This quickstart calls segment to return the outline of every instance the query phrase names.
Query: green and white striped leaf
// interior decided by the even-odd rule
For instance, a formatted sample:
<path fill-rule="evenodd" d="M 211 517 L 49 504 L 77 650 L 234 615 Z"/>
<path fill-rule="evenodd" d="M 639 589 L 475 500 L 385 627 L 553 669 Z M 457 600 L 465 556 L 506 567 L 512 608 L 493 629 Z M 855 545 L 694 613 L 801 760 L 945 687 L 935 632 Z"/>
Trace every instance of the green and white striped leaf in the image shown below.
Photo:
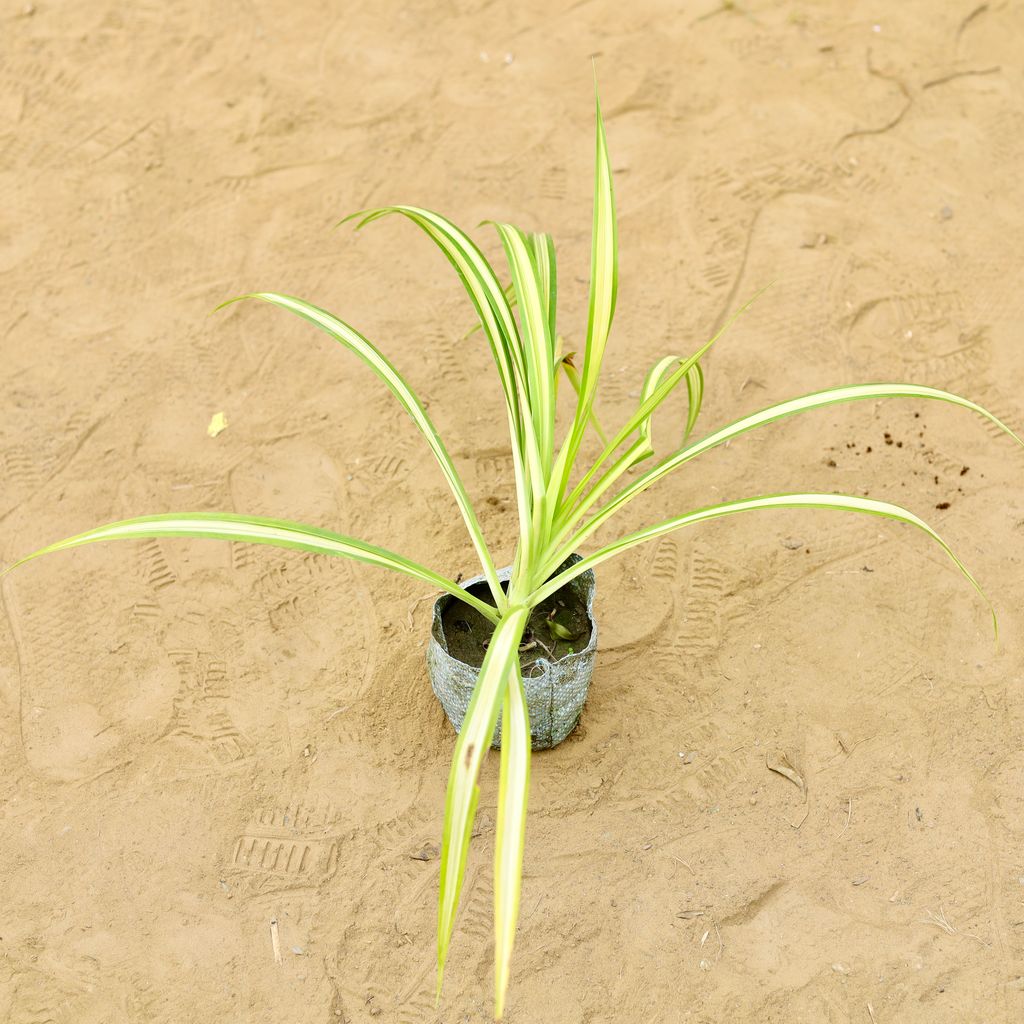
<path fill-rule="evenodd" d="M 769 283 L 756 292 L 727 318 L 713 336 L 692 355 L 680 361 L 677 367 L 665 379 L 661 381 L 641 403 L 638 409 L 622 428 L 617 438 L 612 443 L 615 447 L 639 428 L 641 423 L 650 418 L 653 413 L 672 392 L 679 383 L 688 378 L 689 373 L 722 337 L 737 319 L 748 311 L 753 305 L 773 284 Z"/>
<path fill-rule="evenodd" d="M 615 199 L 607 141 L 599 97 L 596 97 L 596 143 L 591 265 L 588 311 L 588 322 L 581 380 L 580 395 L 570 433 L 560 450 L 555 473 L 558 495 L 564 494 L 594 403 L 601 369 L 615 311 L 618 282 L 618 255 Z"/>
<path fill-rule="evenodd" d="M 543 280 L 534 260 L 534 251 L 529 237 L 513 225 L 495 222 L 495 226 L 504 247 L 518 301 L 524 354 L 529 384 L 530 407 L 540 450 L 542 467 L 545 475 L 550 472 L 553 455 L 555 415 L 555 370 L 553 360 L 554 340 L 550 335 L 550 312 L 547 296 L 550 281 Z"/>
<path fill-rule="evenodd" d="M 608 489 L 609 483 L 606 475 L 596 487 L 596 494 L 587 494 L 587 487 L 604 465 L 627 439 L 640 430 L 644 423 L 648 423 L 656 410 L 684 379 L 692 387 L 689 376 L 691 371 L 738 318 L 746 312 L 772 284 L 760 289 L 748 300 L 728 317 L 712 337 L 695 353 L 684 360 L 641 401 L 639 407 L 608 444 L 595 462 L 586 472 L 570 494 L 561 504 L 558 518 L 559 536 L 565 536 L 569 524 L 578 520 L 594 503 L 597 497 Z M 616 463 L 610 472 L 612 480 L 617 478 L 644 454 L 646 446 L 642 437 Z"/>
<path fill-rule="evenodd" d="M 694 363 L 688 370 L 686 376 L 686 382 L 688 394 L 688 404 L 687 421 L 683 438 L 684 445 L 691 435 L 696 424 L 702 405 L 705 386 L 703 371 L 699 363 Z"/>
<path fill-rule="evenodd" d="M 581 391 L 581 383 L 578 371 L 573 360 L 575 353 L 570 353 L 560 358 L 559 364 L 578 398 Z M 596 410 L 592 408 L 589 419 L 591 425 L 603 445 L 607 446 L 608 442 L 606 433 L 599 421 Z"/>
<path fill-rule="evenodd" d="M 478 797 L 478 779 L 481 766 L 490 744 L 507 687 L 518 671 L 519 645 L 530 614 L 529 608 L 518 605 L 509 608 L 496 626 L 486 653 L 474 691 L 456 742 L 447 789 L 440 872 L 437 962 L 437 991 L 440 996 L 443 973 L 453 929 L 468 857 L 468 849 Z"/>
<path fill-rule="evenodd" d="M 535 523 L 534 499 L 545 494 L 545 481 L 540 450 L 531 412 L 529 388 L 523 346 L 508 298 L 489 263 L 471 239 L 451 222 L 440 215 L 417 207 L 394 205 L 354 214 L 344 220 L 359 218 L 359 227 L 392 214 L 400 214 L 422 229 L 443 253 L 455 270 L 467 291 L 480 319 L 498 369 L 508 414 L 515 476 L 521 541 L 528 550 L 532 547 Z"/>
<path fill-rule="evenodd" d="M 510 308 L 515 308 L 517 301 L 513 284 L 510 282 L 503 290 L 510 305 Z M 461 340 L 466 340 L 473 336 L 476 332 L 483 331 L 483 324 L 478 318 L 477 322 L 466 331 Z"/>
<path fill-rule="evenodd" d="M 531 251 L 541 289 L 541 293 L 548 321 L 548 335 L 552 348 L 552 359 L 555 360 L 555 343 L 557 336 L 557 270 L 555 246 L 552 237 L 546 233 L 533 233 L 529 237 Z"/>
<path fill-rule="evenodd" d="M 4 574 L 38 557 L 102 541 L 173 537 L 192 537 L 267 545 L 350 559 L 401 573 L 449 593 L 469 604 L 493 622 L 497 617 L 496 610 L 459 586 L 453 581 L 393 552 L 341 534 L 285 520 L 223 513 L 172 513 L 139 517 L 105 525 L 56 542 L 26 556 L 4 570 Z"/>
<path fill-rule="evenodd" d="M 380 219 L 395 214 L 405 217 L 422 230 L 438 246 L 460 278 L 475 308 L 491 347 L 510 409 L 518 419 L 521 411 L 518 396 L 519 387 L 525 387 L 525 368 L 517 329 L 508 298 L 489 263 L 472 240 L 448 219 L 432 211 L 406 205 L 392 205 L 350 214 L 341 223 L 357 219 L 359 228 Z"/>
<path fill-rule="evenodd" d="M 901 383 L 873 383 L 843 386 L 812 393 L 771 406 L 735 421 L 679 451 L 640 477 L 595 514 L 562 549 L 565 553 L 559 562 L 557 554 L 546 563 L 555 567 L 618 511 L 634 498 L 658 481 L 701 454 L 758 427 L 799 413 L 854 401 L 899 397 L 937 400 L 971 410 L 991 422 L 1024 447 L 1024 441 L 996 416 L 973 401 L 943 390 L 921 385 Z M 581 513 L 593 502 L 589 500 L 580 506 Z"/>
<path fill-rule="evenodd" d="M 495 931 L 495 1019 L 502 1019 L 511 970 L 511 960 L 519 912 L 531 752 L 531 733 L 521 674 L 517 659 L 514 676 L 506 689 L 502 715 L 502 740 L 494 873 Z"/>
<path fill-rule="evenodd" d="M 572 524 L 577 521 L 614 486 L 622 476 L 654 453 L 652 419 L 658 405 L 651 403 L 651 397 L 661 388 L 661 379 L 673 364 L 685 364 L 683 378 L 686 382 L 688 397 L 687 421 L 683 437 L 684 445 L 693 428 L 702 405 L 704 381 L 699 362 L 676 356 L 668 356 L 659 361 L 647 375 L 641 394 L 641 408 L 649 405 L 651 412 L 640 422 L 638 439 L 607 469 L 582 500 L 584 488 L 605 457 L 600 458 L 564 502 L 555 523 L 555 543 L 561 543 L 570 532 Z M 614 446 L 605 441 L 607 454 Z"/>
<path fill-rule="evenodd" d="M 484 570 L 492 595 L 500 608 L 504 603 L 504 595 L 479 522 L 459 474 L 432 421 L 418 397 L 391 362 L 367 339 L 352 327 L 329 312 L 295 297 L 269 292 L 261 292 L 239 297 L 236 301 L 255 299 L 280 307 L 308 321 L 356 355 L 378 375 L 408 413 L 427 442 L 453 494 Z"/>
<path fill-rule="evenodd" d="M 636 546 L 687 526 L 748 511 L 784 508 L 811 508 L 868 513 L 916 526 L 937 542 L 989 606 L 995 630 L 996 618 L 990 601 L 971 573 L 943 539 L 924 521 L 908 510 L 890 503 L 862 497 L 822 493 L 795 493 L 762 496 L 715 505 L 673 518 L 628 535 L 587 556 L 548 582 L 535 593 L 535 600 L 541 602 L 574 578 L 607 560 Z"/>
<path fill-rule="evenodd" d="M 672 355 L 663 358 L 649 371 L 644 383 L 641 394 L 641 407 L 645 404 L 657 390 L 662 379 L 673 365 L 688 364 L 684 374 L 688 396 L 687 420 L 682 439 L 684 444 L 691 433 L 698 416 L 703 398 L 703 375 L 699 362 L 691 362 L 679 356 Z M 653 409 L 640 424 L 639 433 L 646 442 L 650 452 L 654 451 L 652 431 Z"/>
<path fill-rule="evenodd" d="M 595 186 L 593 220 L 591 266 L 586 344 L 582 379 L 583 395 L 581 415 L 579 419 L 581 431 L 592 406 L 615 311 L 618 282 L 618 256 L 616 214 L 613 183 L 606 135 L 599 98 L 596 102 Z"/>
<path fill-rule="evenodd" d="M 653 429 L 653 416 L 658 406 L 653 406 L 651 411 L 639 425 L 639 437 L 615 462 L 601 477 L 587 494 L 585 501 L 574 508 L 569 504 L 582 490 L 577 487 L 565 504 L 562 515 L 556 524 L 564 530 L 559 536 L 564 536 L 565 526 L 576 519 L 610 490 L 625 473 L 654 454 Z M 687 420 L 682 439 L 684 445 L 693 428 L 701 407 L 703 395 L 703 374 L 699 363 L 676 356 L 667 356 L 658 362 L 647 374 L 641 393 L 641 408 L 649 403 L 650 398 L 658 389 L 664 376 L 674 364 L 686 364 L 684 376 L 688 394 Z"/>

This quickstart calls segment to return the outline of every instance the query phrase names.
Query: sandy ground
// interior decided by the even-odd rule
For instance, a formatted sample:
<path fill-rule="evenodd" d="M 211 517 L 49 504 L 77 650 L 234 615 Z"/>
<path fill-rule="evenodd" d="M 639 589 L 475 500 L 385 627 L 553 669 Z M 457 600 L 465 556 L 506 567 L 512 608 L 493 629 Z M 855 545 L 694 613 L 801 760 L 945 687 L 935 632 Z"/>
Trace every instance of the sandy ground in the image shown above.
<path fill-rule="evenodd" d="M 259 287 L 297 293 L 348 316 L 408 371 L 458 455 L 493 542 L 506 558 L 514 538 L 510 465 L 490 362 L 450 268 L 409 225 L 385 222 L 356 237 L 331 223 L 365 204 L 414 201 L 471 226 L 489 215 L 554 232 L 562 256 L 562 329 L 577 342 L 584 319 L 593 132 L 590 55 L 596 52 L 618 185 L 622 279 L 601 410 L 614 423 L 633 406 L 646 367 L 665 352 L 691 350 L 757 287 L 777 283 L 709 358 L 705 429 L 777 399 L 853 380 L 910 379 L 963 391 L 1023 425 L 1022 7 L 1001 2 L 805 3 L 544 3 L 68 2 L 0 3 L 0 271 L 3 275 L 0 559 L 106 520 L 152 511 L 227 509 L 305 519 L 387 544 L 451 574 L 474 567 L 454 509 L 412 426 L 368 373 L 308 327 L 272 309 L 240 306 L 208 318 L 217 301 Z M 791 489 L 842 490 L 898 500 L 931 519 L 976 572 L 1001 612 L 1001 644 L 993 645 L 985 607 L 932 545 L 909 528 L 830 513 L 783 512 L 730 520 L 631 554 L 598 576 L 602 649 L 584 721 L 569 742 L 535 759 L 522 914 L 508 1019 L 513 1022 L 1002 1022 L 1024 1018 L 1024 764 L 1021 453 L 960 410 L 895 403 L 849 407 L 778 426 L 711 454 L 628 513 L 626 526 L 729 497 Z M 428 688 L 423 660 L 429 609 L 415 585 L 366 569 L 263 549 L 174 541 L 95 548 L 37 563 L 3 582 L 0 624 L 0 1018 L 17 1023 L 487 1021 L 491 999 L 490 877 L 496 761 L 488 763 L 479 831 L 440 1011 L 431 996 L 441 806 L 453 735 Z M 806 781 L 806 793 L 766 765 L 784 755 Z M 218 410 L 229 426 L 213 440 L 205 427 Z M 274 962 L 270 921 L 276 920 L 283 962 Z"/>

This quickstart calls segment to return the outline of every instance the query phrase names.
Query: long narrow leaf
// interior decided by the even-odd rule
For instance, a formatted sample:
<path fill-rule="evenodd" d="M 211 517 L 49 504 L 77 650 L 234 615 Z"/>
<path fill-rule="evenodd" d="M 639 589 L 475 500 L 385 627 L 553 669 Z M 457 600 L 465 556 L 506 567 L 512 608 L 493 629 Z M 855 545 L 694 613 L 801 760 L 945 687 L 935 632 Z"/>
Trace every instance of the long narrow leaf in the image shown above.
<path fill-rule="evenodd" d="M 432 211 L 406 205 L 393 205 L 354 213 L 345 218 L 342 223 L 356 219 L 359 228 L 390 215 L 397 214 L 409 220 L 423 231 L 438 247 L 455 270 L 467 291 L 485 331 L 500 375 L 507 402 L 517 418 L 521 415 L 517 388 L 526 384 L 525 367 L 509 300 L 487 260 L 469 237 L 448 219 Z"/>
<path fill-rule="evenodd" d="M 40 556 L 101 541 L 170 537 L 193 537 L 269 545 L 337 557 L 344 557 L 404 574 L 451 594 L 473 607 L 493 622 L 497 619 L 496 610 L 449 579 L 393 552 L 341 534 L 285 520 L 223 513 L 173 513 L 139 517 L 102 526 L 51 544 L 22 558 L 4 570 L 2 575 Z"/>
<path fill-rule="evenodd" d="M 651 396 L 657 389 L 663 377 L 673 365 L 680 365 L 685 361 L 683 357 L 672 355 L 661 358 L 647 374 L 641 392 L 641 406 L 647 403 Z M 640 423 L 639 430 L 640 435 L 647 440 L 649 447 L 653 452 L 653 411 Z M 688 388 L 688 392 L 692 394 L 691 371 L 699 369 L 699 364 L 695 363 L 684 372 Z"/>
<path fill-rule="evenodd" d="M 511 959 L 519 913 L 531 750 L 531 734 L 520 669 L 517 660 L 514 675 L 505 692 L 502 717 L 502 740 L 494 872 L 495 930 L 495 1018 L 501 1019 L 510 976 Z"/>
<path fill-rule="evenodd" d="M 359 227 L 393 214 L 401 215 L 423 230 L 444 254 L 464 284 L 484 328 L 501 381 L 509 420 L 521 537 L 527 556 L 532 557 L 532 531 L 535 521 L 534 499 L 544 495 L 545 488 L 540 449 L 530 410 L 530 396 L 522 344 L 508 298 L 489 263 L 469 237 L 443 216 L 417 207 L 394 205 L 354 214 L 344 220 L 359 218 Z"/>
<path fill-rule="evenodd" d="M 552 237 L 546 233 L 535 233 L 530 235 L 529 240 L 531 251 L 541 287 L 542 298 L 547 312 L 548 326 L 548 335 L 552 348 L 552 358 L 555 359 L 555 343 L 557 336 L 557 270 L 555 246 Z"/>
<path fill-rule="evenodd" d="M 553 341 L 549 336 L 550 324 L 546 293 L 549 283 L 542 279 L 534 260 L 533 248 L 527 235 L 511 224 L 495 223 L 504 247 L 518 301 L 530 395 L 530 406 L 541 455 L 541 464 L 545 474 L 550 473 L 555 419 Z"/>
<path fill-rule="evenodd" d="M 502 289 L 511 308 L 515 308 L 517 301 L 513 284 L 511 282 Z M 477 322 L 466 331 L 462 336 L 461 340 L 467 340 L 479 331 L 483 331 L 483 324 L 478 318 Z"/>
<path fill-rule="evenodd" d="M 687 371 L 686 380 L 688 395 L 688 410 L 687 421 L 683 438 L 683 444 L 687 442 L 693 431 L 702 406 L 704 390 L 704 375 L 699 363 L 695 363 Z"/>
<path fill-rule="evenodd" d="M 872 499 L 845 495 L 818 493 L 795 493 L 763 496 L 711 506 L 663 522 L 628 535 L 582 559 L 547 583 L 536 592 L 535 599 L 538 603 L 544 600 L 574 578 L 612 557 L 638 545 L 684 527 L 750 510 L 786 508 L 816 508 L 867 513 L 914 525 L 936 541 L 986 602 L 992 614 L 993 628 L 997 628 L 995 612 L 987 596 L 973 576 L 944 540 L 925 522 L 911 512 L 897 505 Z"/>
<path fill-rule="evenodd" d="M 798 413 L 853 401 L 896 397 L 917 398 L 942 401 L 973 411 L 996 425 L 1020 445 L 1024 446 L 1024 441 L 996 416 L 973 401 L 946 391 L 921 385 L 898 383 L 875 383 L 859 385 L 849 385 L 812 393 L 771 406 L 735 421 L 681 450 L 640 477 L 602 508 L 566 543 L 564 530 L 555 546 L 560 546 L 561 556 L 556 552 L 547 562 L 552 571 L 574 550 L 620 509 L 652 485 L 688 461 L 752 429 Z M 576 510 L 577 519 L 594 503 L 590 496 Z"/>
<path fill-rule="evenodd" d="M 640 408 L 650 407 L 650 412 L 638 425 L 639 438 L 604 473 L 587 494 L 585 500 L 578 500 L 590 474 L 586 476 L 568 498 L 555 524 L 556 539 L 564 539 L 570 524 L 575 521 L 606 494 L 625 473 L 654 454 L 652 417 L 658 406 L 651 403 L 651 397 L 660 390 L 662 379 L 672 365 L 677 364 L 684 367 L 682 374 L 686 382 L 688 397 L 687 420 L 682 440 L 684 445 L 698 417 L 703 397 L 703 374 L 698 361 L 677 356 L 668 356 L 659 361 L 647 374 L 641 393 Z M 605 441 L 607 451 L 612 447 Z M 678 369 L 673 375 L 678 379 Z"/>
<path fill-rule="evenodd" d="M 390 361 L 364 336 L 334 315 L 301 299 L 276 293 L 262 292 L 240 297 L 237 301 L 248 298 L 257 299 L 289 311 L 308 321 L 355 354 L 381 378 L 413 420 L 427 442 L 454 496 L 482 565 L 493 597 L 500 608 L 504 603 L 504 595 L 480 525 L 460 476 L 435 427 L 419 398 Z"/>
<path fill-rule="evenodd" d="M 591 480 L 626 440 L 639 431 L 645 423 L 649 423 L 651 416 L 681 382 L 689 379 L 690 372 L 739 317 L 744 314 L 772 284 L 763 287 L 727 318 L 713 336 L 691 356 L 681 361 L 668 377 L 660 381 L 650 394 L 641 400 L 639 407 L 625 423 L 561 505 L 562 513 L 560 520 L 563 527 Z M 621 475 L 623 459 L 619 459 L 615 475 Z M 631 465 L 632 452 L 627 454 L 625 469 Z M 636 451 L 643 452 L 647 447 L 642 443 Z M 586 507 L 594 503 L 588 499 Z"/>
<path fill-rule="evenodd" d="M 447 789 L 440 872 L 437 962 L 437 991 L 440 996 L 444 967 L 452 934 L 467 861 L 469 844 L 478 796 L 478 777 L 482 763 L 490 744 L 507 687 L 516 674 L 518 662 L 518 648 L 530 613 L 528 608 L 518 605 L 508 609 L 495 628 L 465 717 L 456 742 Z"/>
<path fill-rule="evenodd" d="M 686 384 L 688 400 L 687 418 L 682 437 L 682 444 L 686 442 L 698 417 L 703 398 L 703 375 L 699 362 L 673 355 L 662 358 L 648 373 L 641 392 L 641 407 L 647 406 L 651 397 L 657 392 L 663 378 L 672 366 L 686 366 L 683 373 Z M 656 407 L 639 423 L 639 433 L 647 453 L 654 454 L 653 432 L 653 418 Z"/>
<path fill-rule="evenodd" d="M 581 383 L 578 371 L 573 361 L 574 353 L 570 353 L 559 360 L 559 364 L 565 374 L 578 398 L 581 392 Z M 602 444 L 607 446 L 608 440 L 605 432 L 599 421 L 596 411 L 593 407 L 590 413 L 589 421 Z"/>
<path fill-rule="evenodd" d="M 588 322 L 581 383 L 581 393 L 570 432 L 560 451 L 557 463 L 557 498 L 563 495 L 594 404 L 602 363 L 614 316 L 618 283 L 618 257 L 616 215 L 613 182 L 605 130 L 599 96 L 596 100 L 596 143 L 591 265 L 588 311 Z"/>
<path fill-rule="evenodd" d="M 605 351 L 615 311 L 618 282 L 618 256 L 616 214 L 613 183 L 605 129 L 599 97 L 596 101 L 596 127 L 595 180 L 590 287 L 589 292 L 587 338 L 583 371 L 583 406 L 580 419 L 581 429 L 593 403 Z"/>

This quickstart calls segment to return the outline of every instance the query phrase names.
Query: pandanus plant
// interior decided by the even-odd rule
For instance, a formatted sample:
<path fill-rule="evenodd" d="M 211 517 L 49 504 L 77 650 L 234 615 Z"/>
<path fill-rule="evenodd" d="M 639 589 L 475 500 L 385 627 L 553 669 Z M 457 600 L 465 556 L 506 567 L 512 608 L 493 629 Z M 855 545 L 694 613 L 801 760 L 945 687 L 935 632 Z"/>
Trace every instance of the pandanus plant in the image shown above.
<path fill-rule="evenodd" d="M 116 539 L 196 537 L 263 544 L 352 559 L 398 572 L 462 600 L 494 625 L 467 713 L 455 743 L 447 789 L 441 853 L 437 939 L 438 996 L 464 878 L 478 798 L 480 771 L 500 716 L 501 749 L 494 862 L 495 1017 L 503 1015 L 519 907 L 532 741 L 518 650 L 531 610 L 575 577 L 639 545 L 696 524 L 754 510 L 807 507 L 858 512 L 911 524 L 939 544 L 964 576 L 985 597 L 974 577 L 933 529 L 912 512 L 883 500 L 833 493 L 780 493 L 738 499 L 681 513 L 600 546 L 569 566 L 566 561 L 632 500 L 697 457 L 756 428 L 793 415 L 853 401 L 898 397 L 939 400 L 977 412 L 1024 445 L 1006 424 L 974 402 L 942 390 L 914 384 L 880 383 L 844 386 L 804 395 L 744 416 L 696 441 L 689 440 L 700 413 L 704 382 L 701 363 L 722 330 L 690 355 L 666 355 L 646 374 L 637 408 L 608 440 L 597 423 L 595 400 L 617 300 L 617 238 L 613 185 L 599 100 L 596 121 L 596 170 L 588 315 L 581 367 L 566 353 L 556 327 L 557 274 L 552 237 L 495 222 L 512 279 L 507 288 L 472 239 L 442 215 L 412 206 L 390 206 L 355 214 L 360 226 L 394 214 L 407 219 L 423 231 L 448 259 L 469 295 L 498 372 L 511 441 L 520 532 L 507 587 L 503 586 L 466 488 L 423 403 L 389 359 L 353 327 L 327 311 L 295 297 L 268 292 L 246 295 L 299 315 L 356 355 L 376 373 L 417 425 L 447 481 L 481 563 L 491 601 L 481 600 L 454 580 L 387 549 L 345 535 L 294 522 L 236 514 L 178 513 L 145 516 L 111 524 L 54 543 L 17 562 L 95 542 Z M 679 387 L 687 389 L 688 409 L 683 444 L 624 485 L 623 477 L 653 455 L 652 416 Z M 556 402 L 558 380 L 565 373 L 576 396 L 572 419 L 558 441 Z M 601 438 L 602 451 L 588 467 L 576 472 L 584 436 L 592 426 Z"/>

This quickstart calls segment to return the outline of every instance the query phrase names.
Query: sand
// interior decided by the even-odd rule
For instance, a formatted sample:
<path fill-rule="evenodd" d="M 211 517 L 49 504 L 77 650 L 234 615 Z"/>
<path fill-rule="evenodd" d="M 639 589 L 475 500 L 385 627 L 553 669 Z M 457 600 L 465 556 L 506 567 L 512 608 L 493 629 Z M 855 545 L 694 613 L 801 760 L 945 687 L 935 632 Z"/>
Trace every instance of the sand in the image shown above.
<path fill-rule="evenodd" d="M 331 3 L 6 0 L 0 7 L 0 264 L 3 282 L 0 465 L 0 561 L 112 518 L 169 510 L 234 510 L 304 519 L 386 544 L 452 575 L 476 569 L 457 514 L 412 425 L 366 370 L 302 322 L 255 304 L 207 316 L 222 299 L 260 287 L 299 294 L 345 316 L 387 350 L 431 405 L 504 562 L 515 538 L 510 465 L 490 360 L 451 270 L 410 225 L 386 221 L 355 235 L 333 222 L 368 203 L 411 202 L 442 210 L 468 228 L 489 216 L 552 232 L 561 247 L 561 328 L 577 346 L 585 320 L 593 131 L 590 55 L 596 53 L 620 204 L 621 289 L 600 411 L 613 424 L 632 408 L 646 368 L 663 353 L 691 351 L 758 287 L 776 282 L 708 357 L 704 431 L 770 402 L 836 383 L 903 378 L 959 390 L 1024 425 L 1021 8 L 1009 3 L 653 3 Z M 978 575 L 1001 614 L 998 647 L 984 605 L 929 540 L 906 526 L 824 512 L 767 512 L 712 525 L 630 553 L 598 574 L 601 655 L 581 726 L 562 747 L 536 757 L 509 1022 L 1003 1022 L 1024 1016 L 1023 454 L 963 411 L 905 401 L 843 407 L 766 429 L 707 456 L 629 509 L 625 528 L 717 500 L 790 489 L 839 490 L 897 500 L 930 519 Z M 479 823 L 441 1009 L 432 1008 L 437 851 L 452 732 L 428 687 L 423 657 L 430 611 L 422 588 L 364 567 L 221 543 L 170 541 L 96 547 L 38 562 L 3 581 L 0 623 L 0 1020 L 28 1022 L 486 1022 L 491 1004 L 491 875 L 497 759 L 487 762 Z M 679 428 L 669 414 L 655 432 L 667 449 Z"/>

